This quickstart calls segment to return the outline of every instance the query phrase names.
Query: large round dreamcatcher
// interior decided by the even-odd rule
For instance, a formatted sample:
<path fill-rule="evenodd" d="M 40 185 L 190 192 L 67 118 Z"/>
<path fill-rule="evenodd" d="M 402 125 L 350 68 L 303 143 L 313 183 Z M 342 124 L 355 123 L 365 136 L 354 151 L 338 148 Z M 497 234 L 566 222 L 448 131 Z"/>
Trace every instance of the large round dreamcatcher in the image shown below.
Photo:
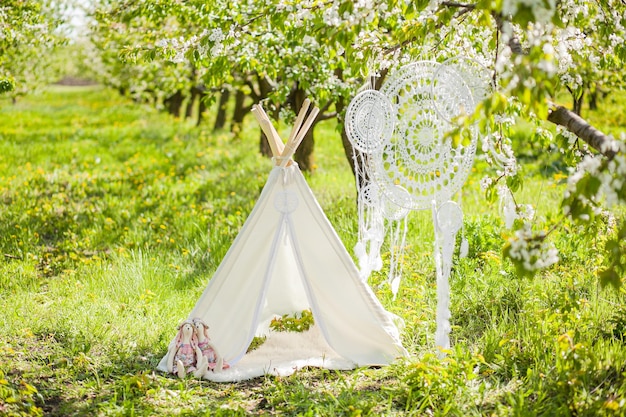
<path fill-rule="evenodd" d="M 394 189 L 398 184 L 408 191 L 410 198 L 394 201 L 398 204 L 411 209 L 429 209 L 433 199 L 439 202 L 447 201 L 464 183 L 473 163 L 478 133 L 472 128 L 464 134 L 465 140 L 455 141 L 449 134 L 455 126 L 449 122 L 464 113 L 472 112 L 474 108 L 472 93 L 460 76 L 456 78 L 446 77 L 454 82 L 436 78 L 442 65 L 431 61 L 421 61 L 404 66 L 394 73 L 384 84 L 381 91 L 391 101 L 396 116 L 395 129 L 391 138 L 373 154 L 371 160 L 373 177 L 388 198 L 394 199 Z"/>
<path fill-rule="evenodd" d="M 391 236 L 390 249 L 392 259 L 388 280 L 395 298 L 398 290 L 401 273 L 401 260 L 407 228 L 407 215 L 410 210 L 432 209 L 435 228 L 435 255 L 438 289 L 438 305 L 436 343 L 443 348 L 449 347 L 449 297 L 448 282 L 456 235 L 462 224 L 462 212 L 459 206 L 450 200 L 465 182 L 473 163 L 479 131 L 475 126 L 463 127 L 456 123 L 457 118 L 473 113 L 477 102 L 483 100 L 490 92 L 490 86 L 482 67 L 464 58 L 453 58 L 441 64 L 431 61 L 420 61 L 401 67 L 386 80 L 380 91 L 368 89 L 359 93 L 349 105 L 346 115 L 346 133 L 354 148 L 355 165 L 361 168 L 359 187 L 359 241 L 355 249 L 364 279 L 381 267 L 380 252 L 385 233 Z M 383 231 L 385 220 L 390 225 Z"/>

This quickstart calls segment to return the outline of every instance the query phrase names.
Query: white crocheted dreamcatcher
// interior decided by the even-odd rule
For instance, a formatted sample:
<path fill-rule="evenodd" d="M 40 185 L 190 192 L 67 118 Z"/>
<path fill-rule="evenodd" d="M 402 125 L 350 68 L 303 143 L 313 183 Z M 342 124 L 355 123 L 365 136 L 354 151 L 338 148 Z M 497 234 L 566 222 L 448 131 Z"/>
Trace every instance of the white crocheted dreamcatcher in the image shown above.
<path fill-rule="evenodd" d="M 380 92 L 374 89 L 374 79 L 370 78 L 371 84 L 352 100 L 346 112 L 345 126 L 347 135 L 353 147 L 353 157 L 356 171 L 358 198 L 359 232 L 358 241 L 354 250 L 359 262 L 362 280 L 366 280 L 372 272 L 382 269 L 381 249 L 386 236 L 390 235 L 390 268 L 388 280 L 395 298 L 400 282 L 402 253 L 406 236 L 408 209 L 392 200 L 382 193 L 378 184 L 372 180 L 370 167 L 373 155 L 377 155 L 382 147 L 389 142 L 394 132 L 395 112 L 389 99 Z M 395 187 L 394 192 L 408 198 L 408 192 L 400 187 Z"/>
<path fill-rule="evenodd" d="M 440 64 L 430 61 L 420 61 L 401 67 L 386 80 L 380 91 L 369 88 L 358 94 L 349 105 L 346 115 L 346 133 L 354 148 L 355 165 L 364 180 L 358 181 L 359 201 L 359 240 L 355 248 L 363 279 L 367 279 L 372 270 L 379 270 L 382 266 L 380 251 L 386 234 L 390 235 L 391 262 L 388 281 L 395 299 L 399 287 L 401 275 L 401 260 L 407 228 L 407 215 L 410 210 L 432 209 L 435 230 L 434 256 L 437 274 L 438 296 L 436 345 L 444 349 L 449 348 L 449 279 L 457 232 L 462 228 L 463 214 L 458 204 L 450 200 L 464 183 L 471 169 L 476 149 L 478 129 L 470 125 L 462 134 L 462 140 L 452 140 L 450 133 L 456 126 L 453 122 L 460 116 L 473 113 L 476 103 L 489 93 L 489 80 L 485 81 L 484 72 L 470 60 L 456 58 Z"/>

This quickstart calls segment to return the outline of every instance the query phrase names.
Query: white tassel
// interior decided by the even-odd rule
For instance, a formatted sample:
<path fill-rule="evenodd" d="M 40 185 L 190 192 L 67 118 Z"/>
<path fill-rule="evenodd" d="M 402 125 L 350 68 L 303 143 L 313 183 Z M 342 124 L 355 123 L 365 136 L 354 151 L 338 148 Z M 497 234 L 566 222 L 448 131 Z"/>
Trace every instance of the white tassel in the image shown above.
<path fill-rule="evenodd" d="M 456 235 L 462 226 L 462 212 L 458 205 L 451 201 L 446 202 L 437 210 L 435 201 L 433 201 L 433 215 L 435 234 L 435 246 L 434 250 L 437 276 L 437 294 L 438 298 L 437 313 L 437 328 L 435 336 L 435 341 L 436 345 L 440 350 L 439 357 L 445 356 L 445 351 L 450 348 L 449 334 L 451 330 L 450 321 L 450 297 L 449 280 L 452 264 Z"/>
<path fill-rule="evenodd" d="M 391 289 L 393 296 L 393 300 L 395 301 L 399 288 L 399 287 L 401 281 L 401 277 L 399 276 L 397 276 L 392 279 L 391 280 Z"/>
<path fill-rule="evenodd" d="M 469 250 L 469 244 L 467 239 L 465 238 L 463 238 L 461 243 L 459 257 L 462 259 L 468 256 Z"/>
<path fill-rule="evenodd" d="M 354 247 L 354 251 L 355 255 L 359 261 L 360 262 L 366 255 L 366 251 L 365 246 L 362 241 L 358 241 Z"/>

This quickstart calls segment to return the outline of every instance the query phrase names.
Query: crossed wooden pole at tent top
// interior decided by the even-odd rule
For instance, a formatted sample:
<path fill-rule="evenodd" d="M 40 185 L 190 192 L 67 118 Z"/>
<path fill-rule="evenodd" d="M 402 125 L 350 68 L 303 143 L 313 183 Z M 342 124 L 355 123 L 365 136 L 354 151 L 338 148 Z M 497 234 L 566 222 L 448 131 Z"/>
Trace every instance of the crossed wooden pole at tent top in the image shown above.
<path fill-rule="evenodd" d="M 314 122 L 319 112 L 319 108 L 313 107 L 305 121 L 306 115 L 310 106 L 310 99 L 305 99 L 300 110 L 286 144 L 284 144 L 275 128 L 272 124 L 268 116 L 260 104 L 257 104 L 252 107 L 252 111 L 261 127 L 267 138 L 275 160 L 277 165 L 281 167 L 287 166 L 291 164 L 291 158 L 295 152 Z"/>

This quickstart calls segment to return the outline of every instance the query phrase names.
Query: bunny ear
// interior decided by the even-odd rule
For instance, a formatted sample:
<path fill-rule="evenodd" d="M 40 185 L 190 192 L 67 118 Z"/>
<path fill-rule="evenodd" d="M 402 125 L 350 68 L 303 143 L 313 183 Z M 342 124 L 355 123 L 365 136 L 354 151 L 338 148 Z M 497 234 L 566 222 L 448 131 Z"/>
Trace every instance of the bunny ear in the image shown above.
<path fill-rule="evenodd" d="M 208 326 L 201 318 L 197 317 L 192 320 L 194 324 L 196 323 L 200 323 L 204 326 L 202 327 L 208 328 Z"/>
<path fill-rule="evenodd" d="M 177 347 L 180 343 L 182 339 L 182 324 L 177 327 L 178 331 L 174 341 L 174 342 Z"/>
<path fill-rule="evenodd" d="M 189 319 L 187 319 L 185 320 L 179 324 L 178 328 L 179 330 L 182 329 L 183 326 L 187 324 L 191 324 L 193 327 L 193 321 Z"/>
<path fill-rule="evenodd" d="M 189 324 L 192 322 L 189 320 L 183 320 L 177 327 L 178 332 L 175 340 L 175 344 L 178 345 L 181 343 L 183 336 L 183 328 L 185 324 Z"/>

